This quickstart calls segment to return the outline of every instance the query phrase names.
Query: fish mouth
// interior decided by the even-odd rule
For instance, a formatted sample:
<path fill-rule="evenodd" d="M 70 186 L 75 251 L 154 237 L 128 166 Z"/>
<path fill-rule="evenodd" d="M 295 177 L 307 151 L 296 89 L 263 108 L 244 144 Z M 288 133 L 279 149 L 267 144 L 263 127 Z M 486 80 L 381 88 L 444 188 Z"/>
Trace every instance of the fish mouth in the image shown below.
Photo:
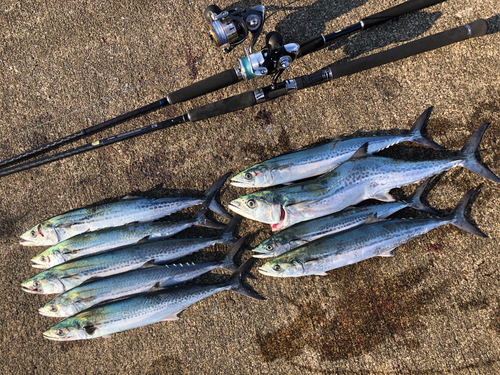
<path fill-rule="evenodd" d="M 254 185 L 248 183 L 233 179 L 232 180 L 231 178 L 230 183 L 232 186 L 241 187 L 251 187 Z"/>
<path fill-rule="evenodd" d="M 54 341 L 67 341 L 71 338 L 69 337 L 61 337 L 53 335 L 50 332 L 46 331 L 47 332 L 43 332 L 43 336 L 46 340 L 47 339 Z"/>
<path fill-rule="evenodd" d="M 273 272 L 269 271 L 262 267 L 259 267 L 258 271 L 262 274 L 268 276 L 276 277 L 280 277 L 281 276 Z"/>
<path fill-rule="evenodd" d="M 260 252 L 253 250 L 256 253 L 252 254 L 253 259 L 254 258 L 267 258 L 272 257 L 272 255 L 268 253 L 264 252 Z"/>
<path fill-rule="evenodd" d="M 37 242 L 27 239 L 21 238 L 21 241 L 18 243 L 24 246 L 42 246 L 44 245 L 40 244 Z"/>
<path fill-rule="evenodd" d="M 32 265 L 32 267 L 40 269 L 45 269 L 50 268 L 50 266 L 35 259 L 31 259 Z"/>
<path fill-rule="evenodd" d="M 23 285 L 21 285 L 22 290 L 28 293 L 35 294 L 43 294 L 43 290 L 41 289 L 36 288 L 32 287 L 28 287 Z"/>
<path fill-rule="evenodd" d="M 228 208 L 238 214 L 244 217 L 249 218 L 253 220 L 253 219 L 249 214 L 248 212 L 242 209 L 237 205 L 233 203 L 229 203 Z"/>

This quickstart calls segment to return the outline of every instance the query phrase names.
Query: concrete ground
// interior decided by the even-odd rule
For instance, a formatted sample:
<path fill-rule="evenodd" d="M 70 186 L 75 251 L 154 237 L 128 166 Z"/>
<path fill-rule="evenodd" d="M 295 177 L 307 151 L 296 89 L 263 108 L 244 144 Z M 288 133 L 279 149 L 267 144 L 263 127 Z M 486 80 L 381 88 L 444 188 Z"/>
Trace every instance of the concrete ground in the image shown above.
<path fill-rule="evenodd" d="M 376 134 L 406 130 L 429 105 L 436 106 L 427 129 L 430 138 L 450 149 L 459 149 L 475 128 L 490 121 L 478 155 L 493 172 L 500 176 L 500 10 L 498 0 L 450 0 L 338 41 L 330 47 L 297 61 L 284 77 L 289 78 L 309 73 L 338 60 L 346 61 L 484 18 L 489 24 L 487 35 L 337 80 L 259 106 L 198 123 L 178 126 L 0 179 L 0 325 L 0 371 L 5 374 L 100 374 L 119 373 L 168 374 L 229 373 L 310 374 L 495 374 L 500 372 L 500 278 L 499 274 L 500 210 L 499 187 L 460 167 L 446 173 L 427 194 L 428 203 L 448 213 L 469 188 L 482 184 L 469 216 L 489 238 L 479 238 L 451 226 L 441 227 L 398 248 L 394 258 L 377 258 L 329 272 L 329 276 L 282 279 L 266 277 L 253 270 L 256 279 L 247 281 L 268 300 L 257 301 L 226 291 L 186 309 L 179 321 L 159 323 L 96 340 L 62 343 L 45 340 L 41 333 L 58 321 L 39 315 L 37 309 L 51 298 L 21 292 L 20 283 L 36 273 L 29 260 L 43 248 L 19 246 L 17 237 L 36 223 L 66 211 L 136 193 L 149 197 L 200 194 L 218 177 L 228 171 L 237 172 L 261 160 L 323 140 L 345 135 Z M 167 93 L 236 65 L 241 48 L 226 56 L 220 53 L 208 38 L 202 12 L 211 3 L 190 0 L 97 2 L 3 1 L 0 7 L 0 160 L 11 156 L 164 97 Z M 265 31 L 280 30 L 286 42 L 300 42 L 322 33 L 329 33 L 401 2 L 393 0 L 301 0 L 264 2 L 268 12 Z M 181 105 L 154 112 L 74 143 L 72 147 L 179 115 L 194 107 L 269 84 L 269 78 L 240 84 Z M 435 157 L 434 153 L 412 143 L 385 150 L 384 155 L 414 159 Z M 238 231 L 240 235 L 251 233 L 251 246 L 270 236 L 269 226 L 245 220 Z M 219 258 L 226 249 L 221 245 L 191 256 L 190 262 Z M 250 191 L 227 186 L 220 199 L 224 204 Z M 197 282 L 216 282 L 227 278 L 223 271 L 202 278 Z M 394 192 L 399 198 L 414 191 L 412 186 Z M 246 1 L 236 4 L 246 9 L 259 3 Z M 207 231 L 191 230 L 185 235 L 205 235 Z M 399 216 L 416 215 L 410 209 Z M 223 0 L 221 9 L 233 4 Z"/>

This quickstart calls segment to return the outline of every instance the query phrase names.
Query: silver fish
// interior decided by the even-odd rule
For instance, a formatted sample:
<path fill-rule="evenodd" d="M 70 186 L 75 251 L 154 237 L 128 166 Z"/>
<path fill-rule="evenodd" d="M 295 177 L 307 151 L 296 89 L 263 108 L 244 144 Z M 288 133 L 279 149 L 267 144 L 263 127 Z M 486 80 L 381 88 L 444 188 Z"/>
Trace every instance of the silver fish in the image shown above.
<path fill-rule="evenodd" d="M 452 214 L 442 218 L 429 218 L 394 220 L 383 221 L 363 226 L 344 232 L 324 237 L 271 260 L 260 267 L 259 272 L 267 276 L 284 277 L 296 277 L 310 275 L 326 275 L 327 271 L 364 260 L 375 256 L 388 257 L 394 256 L 392 251 L 399 246 L 417 237 L 443 225 L 451 224 L 481 237 L 488 237 L 468 222 L 464 216 L 464 212 L 475 189 L 471 189 L 462 198 Z"/>
<path fill-rule="evenodd" d="M 363 145 L 350 159 L 331 172 L 315 180 L 277 189 L 272 191 L 261 191 L 231 201 L 229 207 L 233 211 L 248 218 L 272 224 L 272 230 L 280 230 L 299 222 L 310 220 L 336 212 L 370 198 L 388 202 L 395 201 L 388 191 L 394 188 L 412 184 L 434 175 L 441 173 L 457 166 L 462 166 L 481 176 L 499 184 L 500 179 L 478 161 L 475 157 L 475 152 L 488 125 L 484 124 L 475 131 L 465 144 L 457 156 L 441 160 L 421 161 L 407 161 L 367 155 L 367 144 Z"/>
<path fill-rule="evenodd" d="M 208 238 L 171 239 L 166 240 L 149 242 L 126 247 L 96 255 L 73 260 L 43 271 L 22 283 L 22 289 L 28 293 L 41 294 L 47 294 L 62 293 L 75 287 L 90 279 L 110 276 L 115 274 L 137 269 L 147 264 L 164 264 L 179 259 L 196 251 L 217 243 L 233 244 L 235 240 L 232 233 L 237 224 L 237 219 L 233 219 L 226 229 L 220 236 Z"/>
<path fill-rule="evenodd" d="M 147 293 L 139 296 L 91 308 L 72 317 L 66 319 L 44 332 L 43 335 L 47 340 L 64 341 L 90 339 L 109 335 L 115 333 L 163 321 L 178 320 L 177 315 L 190 306 L 216 293 L 228 290 L 257 299 L 264 299 L 259 295 L 242 284 L 242 276 L 253 264 L 253 257 L 240 267 L 227 282 L 213 285 L 201 285 L 178 287 L 151 293 Z"/>
<path fill-rule="evenodd" d="M 218 268 L 223 268 L 234 272 L 237 268 L 233 258 L 240 248 L 236 246 L 232 246 L 223 259 L 219 261 L 200 263 L 182 263 L 163 266 L 153 266 L 123 273 L 97 280 L 74 288 L 58 296 L 39 309 L 40 314 L 51 317 L 68 317 L 76 314 L 95 305 L 109 300 L 122 298 L 140 293 L 154 291 L 190 280 Z"/>
<path fill-rule="evenodd" d="M 231 185 L 241 187 L 268 187 L 308 178 L 321 175 L 334 169 L 347 160 L 364 144 L 368 142 L 368 153 L 372 154 L 399 143 L 409 141 L 437 149 L 444 149 L 434 142 L 424 137 L 421 132 L 425 126 L 433 107 L 430 107 L 420 116 L 406 135 L 395 135 L 364 137 L 339 141 L 335 140 L 323 145 L 300 150 L 279 156 L 265 161 L 248 168 L 231 178 Z"/>
<path fill-rule="evenodd" d="M 79 209 L 59 215 L 38 224 L 21 235 L 21 245 L 28 246 L 51 246 L 82 233 L 94 231 L 106 228 L 122 226 L 131 223 L 141 223 L 154 221 L 178 211 L 203 203 L 209 195 L 219 190 L 231 173 L 227 173 L 218 180 L 208 189 L 204 198 L 183 197 L 169 198 L 142 199 L 131 197 L 126 197 L 119 201 L 90 208 Z M 212 210 L 227 218 L 232 218 L 214 199 L 209 206 Z"/>
<path fill-rule="evenodd" d="M 386 218 L 394 213 L 407 207 L 411 207 L 419 210 L 428 212 L 434 214 L 438 214 L 435 210 L 425 204 L 421 201 L 421 197 L 431 179 L 427 179 L 424 183 L 419 186 L 415 191 L 407 200 L 403 201 L 359 207 L 349 208 L 328 216 L 305 222 L 294 225 L 281 231 L 262 242 L 262 243 L 252 250 L 255 258 L 262 258 L 275 257 L 323 237 L 336 233 L 345 231 L 367 223 L 374 222 Z"/>
<path fill-rule="evenodd" d="M 180 232 L 193 226 L 201 226 L 219 229 L 225 225 L 209 220 L 206 216 L 209 200 L 203 203 L 196 216 L 192 219 L 176 222 L 157 222 L 124 226 L 115 228 L 109 228 L 94 232 L 86 233 L 70 238 L 58 244 L 53 246 L 32 258 L 33 267 L 43 269 L 59 265 L 67 261 L 86 256 L 101 253 L 110 250 L 129 245 L 138 244 L 152 240 L 170 237 Z M 209 199 L 214 196 L 210 195 Z"/>

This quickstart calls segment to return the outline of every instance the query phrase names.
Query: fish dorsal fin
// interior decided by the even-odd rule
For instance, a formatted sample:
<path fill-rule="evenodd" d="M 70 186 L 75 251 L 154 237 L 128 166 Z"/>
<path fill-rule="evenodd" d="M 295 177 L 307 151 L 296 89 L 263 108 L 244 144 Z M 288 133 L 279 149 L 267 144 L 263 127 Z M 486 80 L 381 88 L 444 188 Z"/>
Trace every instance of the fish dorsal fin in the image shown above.
<path fill-rule="evenodd" d="M 390 250 L 386 252 L 379 255 L 377 256 L 384 257 L 394 257 L 395 255 L 392 250 Z"/>
<path fill-rule="evenodd" d="M 175 313 L 175 314 L 164 319 L 162 320 L 165 321 L 174 321 L 179 320 L 179 317 L 176 315 L 179 313 Z"/>
<path fill-rule="evenodd" d="M 365 223 L 363 224 L 368 224 L 380 221 L 383 219 L 379 218 L 378 219 L 377 213 L 372 214 L 374 215 L 369 216 Z"/>
<path fill-rule="evenodd" d="M 142 244 L 148 242 L 151 236 L 149 235 L 147 236 L 146 236 L 137 241 L 136 244 Z"/>
<path fill-rule="evenodd" d="M 127 195 L 122 198 L 120 199 L 123 200 L 129 200 L 138 199 L 141 197 L 137 196 L 131 195 Z"/>
<path fill-rule="evenodd" d="M 161 285 L 160 282 L 155 283 L 152 287 L 151 287 L 149 291 L 155 291 L 161 289 Z"/>
<path fill-rule="evenodd" d="M 351 157 L 349 160 L 355 159 L 366 158 L 368 155 L 368 142 L 365 142 Z"/>
<path fill-rule="evenodd" d="M 151 259 L 153 260 L 150 260 L 143 264 L 140 268 L 150 268 L 157 267 L 159 266 L 155 264 L 155 259 Z"/>
<path fill-rule="evenodd" d="M 389 191 L 385 191 L 377 194 L 371 197 L 371 198 L 379 200 L 385 202 L 394 202 L 395 200 L 389 193 Z"/>

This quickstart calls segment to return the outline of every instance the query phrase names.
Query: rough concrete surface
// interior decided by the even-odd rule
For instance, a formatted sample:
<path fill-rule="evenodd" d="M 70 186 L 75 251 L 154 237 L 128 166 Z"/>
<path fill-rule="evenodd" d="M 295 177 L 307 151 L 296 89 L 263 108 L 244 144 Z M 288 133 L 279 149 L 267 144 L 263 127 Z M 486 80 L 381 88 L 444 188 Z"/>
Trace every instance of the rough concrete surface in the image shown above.
<path fill-rule="evenodd" d="M 17 236 L 39 222 L 63 212 L 136 193 L 147 197 L 201 194 L 215 179 L 228 171 L 237 172 L 261 160 L 323 140 L 344 136 L 405 131 L 429 105 L 436 106 L 428 126 L 428 136 L 449 149 L 459 149 L 477 126 L 490 121 L 478 154 L 485 165 L 500 176 L 500 3 L 496 0 L 450 0 L 335 42 L 330 47 L 297 61 L 284 77 L 307 74 L 336 61 L 347 61 L 484 18 L 488 23 L 488 35 L 463 42 L 330 82 L 259 106 L 198 123 L 178 126 L 0 179 L 0 325 L 0 371 L 4 374 L 107 374 L 111 373 L 152 374 L 255 374 L 394 374 L 495 374 L 500 372 L 500 280 L 499 276 L 500 208 L 499 187 L 460 167 L 446 173 L 427 194 L 428 203 L 448 213 L 467 189 L 482 184 L 469 216 L 490 238 L 479 238 L 451 226 L 441 227 L 398 248 L 394 258 L 376 258 L 330 272 L 327 277 L 317 276 L 293 279 L 273 279 L 252 271 L 256 278 L 247 280 L 267 301 L 257 301 L 229 292 L 220 293 L 185 310 L 179 321 L 159 323 L 100 339 L 65 343 L 44 340 L 41 333 L 58 321 L 39 315 L 37 309 L 51 298 L 21 292 L 20 283 L 36 273 L 29 260 L 43 248 L 19 246 Z M 202 14 L 209 2 L 186 0 L 101 2 L 97 1 L 3 1 L 0 7 L 0 160 L 11 156 L 164 97 L 168 93 L 236 65 L 241 48 L 225 56 L 209 40 Z M 280 30 L 286 42 L 300 42 L 322 33 L 329 33 L 401 2 L 393 0 L 301 0 L 262 2 L 268 9 L 265 31 Z M 69 148 L 179 115 L 194 107 L 269 84 L 269 78 L 238 84 L 192 101 L 151 113 L 64 147 Z M 385 150 L 384 155 L 424 160 L 437 154 L 412 143 Z M 237 233 L 251 233 L 250 244 L 255 246 L 271 234 L 269 226 L 245 220 Z M 225 252 L 222 244 L 189 257 L 189 261 L 216 259 Z M 227 186 L 221 197 L 222 204 L 251 191 Z M 222 270 L 201 278 L 195 282 L 217 282 L 228 277 Z M 413 191 L 414 185 L 393 192 L 400 197 Z M 236 5 L 246 8 L 260 3 L 244 0 Z M 407 218 L 417 214 L 409 209 L 398 216 Z M 199 228 L 184 235 L 206 235 Z M 218 4 L 222 9 L 234 4 L 224 0 Z"/>

